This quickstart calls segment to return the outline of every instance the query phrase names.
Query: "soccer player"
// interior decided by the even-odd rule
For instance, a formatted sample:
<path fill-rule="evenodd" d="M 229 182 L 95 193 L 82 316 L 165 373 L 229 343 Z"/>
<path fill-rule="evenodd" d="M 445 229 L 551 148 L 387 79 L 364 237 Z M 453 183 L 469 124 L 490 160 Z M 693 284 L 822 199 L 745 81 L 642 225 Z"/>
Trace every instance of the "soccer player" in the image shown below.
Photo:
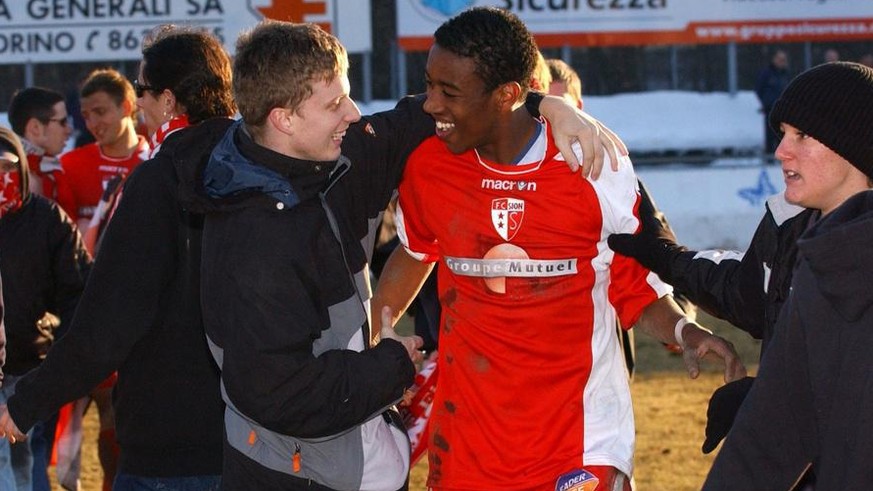
<path fill-rule="evenodd" d="M 397 226 L 404 248 L 398 248 L 384 268 L 373 306 L 399 315 L 435 262 L 439 262 L 439 292 L 443 310 L 440 336 L 439 375 L 430 426 L 428 485 L 434 489 L 554 489 L 583 483 L 599 490 L 630 489 L 634 443 L 634 427 L 628 382 L 614 329 L 617 315 L 624 327 L 635 325 L 666 343 L 678 337 L 692 378 L 698 374 L 698 358 L 711 351 L 725 359 L 725 379 L 732 380 L 746 373 L 729 344 L 684 318 L 667 293 L 670 289 L 632 260 L 614 255 L 605 245 L 610 231 L 635 229 L 636 180 L 629 160 L 615 172 L 604 172 L 597 181 L 573 179 L 548 133 L 548 126 L 521 109 L 536 60 L 537 45 L 519 18 L 498 8 L 472 8 L 447 21 L 436 32 L 426 67 L 427 97 L 424 108 L 435 119 L 436 133 L 412 153 L 401 181 Z"/>

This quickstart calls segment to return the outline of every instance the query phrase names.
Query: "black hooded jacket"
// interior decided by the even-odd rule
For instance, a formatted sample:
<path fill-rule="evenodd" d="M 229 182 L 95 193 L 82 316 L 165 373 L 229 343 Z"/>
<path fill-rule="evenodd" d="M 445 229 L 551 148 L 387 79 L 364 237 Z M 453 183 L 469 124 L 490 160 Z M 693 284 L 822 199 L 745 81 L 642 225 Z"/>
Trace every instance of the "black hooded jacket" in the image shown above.
<path fill-rule="evenodd" d="M 22 379 L 8 404 L 10 415 L 23 431 L 67 402 L 83 396 L 115 370 L 119 373 L 113 396 L 116 418 L 116 435 L 121 448 L 120 472 L 148 477 L 175 477 L 221 474 L 222 461 L 223 404 L 220 396 L 218 371 L 208 350 L 204 335 L 199 299 L 200 240 L 203 216 L 190 210 L 186 203 L 198 194 L 192 187 L 200 167 L 205 166 L 212 149 L 232 122 L 225 118 L 209 120 L 170 135 L 155 158 L 143 163 L 127 178 L 120 203 L 106 230 L 101 249 L 69 333 L 57 344 L 41 366 Z"/>
<path fill-rule="evenodd" d="M 4 370 L 7 374 L 20 376 L 38 365 L 51 345 L 53 340 L 68 330 L 92 263 L 74 223 L 55 202 L 41 196 L 31 194 L 28 188 L 28 173 L 24 167 L 28 161 L 19 140 L 9 129 L 0 128 L 0 140 L 4 146 L 15 150 L 19 158 L 18 163 L 22 194 L 22 206 L 18 210 L 0 218 L 0 274 L 5 280 L 3 294 L 8 354 Z"/>
<path fill-rule="evenodd" d="M 865 191 L 851 198 L 812 227 L 798 242 L 798 262 L 787 301 L 771 343 L 763 358 L 757 379 L 739 412 L 703 488 L 707 491 L 743 489 L 785 491 L 793 489 L 807 467 L 811 466 L 817 477 L 816 490 L 873 490 L 873 348 L 873 291 L 870 287 L 873 274 L 873 256 L 867 253 L 873 240 L 873 191 Z"/>

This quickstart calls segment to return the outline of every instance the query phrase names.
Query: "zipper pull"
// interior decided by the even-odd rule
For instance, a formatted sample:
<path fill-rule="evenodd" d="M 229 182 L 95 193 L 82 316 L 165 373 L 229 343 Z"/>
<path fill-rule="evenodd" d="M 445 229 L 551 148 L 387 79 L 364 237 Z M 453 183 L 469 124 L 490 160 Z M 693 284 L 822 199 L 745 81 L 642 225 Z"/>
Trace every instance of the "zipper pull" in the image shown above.
<path fill-rule="evenodd" d="M 292 457 L 292 467 L 294 473 L 298 473 L 301 469 L 301 452 L 299 443 L 295 443 L 295 452 Z"/>

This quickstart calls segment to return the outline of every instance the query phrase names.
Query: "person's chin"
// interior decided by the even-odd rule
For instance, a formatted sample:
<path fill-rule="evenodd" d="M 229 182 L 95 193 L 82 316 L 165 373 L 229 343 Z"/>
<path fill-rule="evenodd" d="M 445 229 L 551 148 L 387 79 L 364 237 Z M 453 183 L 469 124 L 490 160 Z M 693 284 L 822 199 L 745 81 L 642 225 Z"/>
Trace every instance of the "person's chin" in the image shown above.
<path fill-rule="evenodd" d="M 805 207 L 803 194 L 799 192 L 794 192 L 793 193 L 791 189 L 787 189 L 784 195 L 785 200 L 790 204 Z"/>

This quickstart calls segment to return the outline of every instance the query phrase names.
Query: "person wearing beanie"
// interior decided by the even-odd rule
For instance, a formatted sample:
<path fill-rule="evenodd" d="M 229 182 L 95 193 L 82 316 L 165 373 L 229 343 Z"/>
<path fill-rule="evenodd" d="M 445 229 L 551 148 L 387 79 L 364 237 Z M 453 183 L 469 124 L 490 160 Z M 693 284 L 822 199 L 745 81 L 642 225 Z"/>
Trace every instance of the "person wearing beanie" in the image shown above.
<path fill-rule="evenodd" d="M 873 69 L 856 63 L 834 62 L 812 67 L 792 80 L 775 104 L 769 118 L 771 126 L 783 135 L 775 154 L 782 166 L 786 190 L 767 199 L 765 213 L 746 252 L 713 250 L 693 251 L 677 243 L 675 236 L 657 220 L 644 220 L 639 233 L 614 235 L 609 238 L 609 246 L 618 253 L 634 257 L 703 309 L 762 340 L 762 358 L 773 341 L 778 316 L 789 295 L 798 255 L 798 238 L 824 216 L 828 215 L 853 195 L 870 189 L 873 175 L 873 75 Z M 710 401 L 704 453 L 712 452 L 728 432 L 735 415 L 748 391 L 728 388 Z M 760 487 L 752 486 L 744 489 L 779 489 L 768 484 Z M 744 387 L 755 386 L 741 380 Z"/>
<path fill-rule="evenodd" d="M 818 209 L 821 215 L 796 241 L 797 257 L 787 297 L 757 377 L 744 401 L 704 484 L 703 491 L 743 489 L 768 490 L 873 490 L 873 422 L 869 408 L 873 398 L 873 350 L 873 294 L 869 287 L 873 258 L 865 254 L 851 254 L 866 250 L 873 239 L 873 191 L 869 190 L 873 176 L 873 128 L 870 111 L 873 94 L 873 71 L 861 65 L 835 62 L 816 67 L 798 77 L 788 86 L 769 117 L 771 124 L 785 134 L 776 154 L 782 162 L 786 183 L 785 199 L 795 204 Z"/>

